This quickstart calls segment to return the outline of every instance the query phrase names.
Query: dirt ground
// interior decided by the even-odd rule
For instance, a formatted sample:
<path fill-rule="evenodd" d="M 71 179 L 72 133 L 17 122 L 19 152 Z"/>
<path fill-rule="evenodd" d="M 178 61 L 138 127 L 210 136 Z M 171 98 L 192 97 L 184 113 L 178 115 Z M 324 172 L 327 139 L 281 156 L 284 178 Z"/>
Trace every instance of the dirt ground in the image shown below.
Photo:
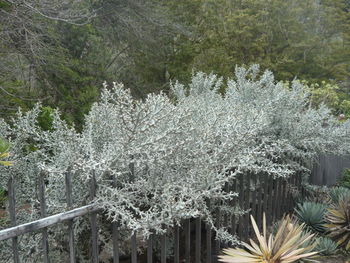
<path fill-rule="evenodd" d="M 345 263 L 350 262 L 350 256 L 346 257 L 342 255 L 337 256 L 327 257 L 318 258 L 319 262 L 324 263 Z"/>

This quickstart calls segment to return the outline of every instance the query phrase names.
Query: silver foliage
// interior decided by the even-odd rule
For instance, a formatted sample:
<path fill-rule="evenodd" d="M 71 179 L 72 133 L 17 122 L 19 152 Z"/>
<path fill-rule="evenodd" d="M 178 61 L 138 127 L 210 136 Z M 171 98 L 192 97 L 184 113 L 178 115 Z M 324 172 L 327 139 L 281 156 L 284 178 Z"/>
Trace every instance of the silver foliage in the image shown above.
<path fill-rule="evenodd" d="M 12 168 L 0 168 L 0 185 L 5 188 L 8 177 L 13 176 L 17 183 L 16 191 L 19 205 L 31 204 L 29 208 L 20 210 L 19 224 L 39 217 L 37 186 L 39 172 L 45 172 L 49 215 L 66 210 L 64 178 L 67 172 L 72 173 L 74 206 L 78 206 L 89 202 L 89 183 L 93 175 L 98 182 L 98 192 L 94 202 L 103 208 L 109 219 L 120 222 L 121 226 L 146 238 L 152 233 L 160 234 L 185 219 L 199 216 L 212 225 L 219 238 L 235 243 L 239 241 L 224 229 L 215 229 L 215 208 L 222 206 L 222 210 L 230 212 L 227 206 L 228 202 L 236 197 L 237 193 L 224 191 L 224 186 L 233 182 L 237 174 L 248 172 L 266 172 L 277 177 L 287 177 L 300 167 L 292 158 L 310 159 L 320 152 L 345 153 L 349 148 L 349 121 L 340 124 L 325 106 L 316 109 L 308 108 L 308 94 L 302 84 L 295 80 L 290 86 L 275 82 L 272 73 L 268 71 L 260 73 L 258 65 L 247 68 L 237 67 L 234 79 L 228 80 L 225 95 L 220 94 L 219 90 L 224 84 L 222 79 L 212 74 L 196 73 L 188 87 L 177 82 L 172 84 L 172 98 L 162 94 L 151 94 L 143 101 L 134 100 L 129 91 L 120 84 L 114 82 L 112 87 L 105 86 L 99 102 L 95 103 L 86 118 L 85 125 L 80 134 L 60 119 L 59 112 L 54 112 L 52 129 L 46 132 L 40 128 L 37 121 L 40 105 L 26 113 L 19 113 L 11 126 L 0 120 L 1 135 L 9 139 L 12 145 L 11 158 L 15 164 Z M 24 262 L 33 262 L 39 255 L 40 241 L 27 235 L 21 239 L 22 250 L 31 251 L 25 255 Z M 88 223 L 78 219 L 75 230 L 78 237 L 88 229 Z M 60 247 L 58 240 L 64 231 L 63 226 L 60 231 L 49 236 Z M 6 249 L 1 249 L 1 257 L 6 258 Z M 241 214 L 240 210 L 234 208 L 232 213 Z"/>

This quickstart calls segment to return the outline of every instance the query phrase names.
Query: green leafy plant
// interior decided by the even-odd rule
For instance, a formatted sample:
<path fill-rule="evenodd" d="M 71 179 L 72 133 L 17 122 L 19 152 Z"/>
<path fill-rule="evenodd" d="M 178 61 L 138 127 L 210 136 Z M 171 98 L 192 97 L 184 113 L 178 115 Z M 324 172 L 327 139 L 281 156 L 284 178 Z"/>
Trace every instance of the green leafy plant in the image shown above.
<path fill-rule="evenodd" d="M 326 223 L 325 221 L 326 205 L 320 203 L 308 202 L 302 202 L 304 203 L 299 203 L 295 209 L 295 212 L 299 220 L 306 225 L 307 228 L 312 231 L 321 233 L 325 231 L 324 224 Z"/>
<path fill-rule="evenodd" d="M 350 169 L 345 169 L 342 176 L 339 181 L 339 186 L 346 187 L 346 188 L 350 188 Z"/>
<path fill-rule="evenodd" d="M 344 187 L 338 186 L 340 187 L 333 187 L 329 192 L 329 197 L 332 203 L 337 204 L 338 204 L 340 200 L 345 198 L 350 198 L 350 189 Z"/>
<path fill-rule="evenodd" d="M 277 231 L 276 235 L 271 234 L 267 238 L 266 229 L 266 219 L 264 214 L 263 221 L 263 233 L 261 234 L 253 217 L 251 215 L 251 220 L 256 236 L 258 240 L 258 244 L 250 239 L 250 244 L 242 242 L 246 250 L 239 248 L 234 248 L 224 249 L 223 252 L 227 255 L 219 256 L 219 261 L 224 262 L 235 262 L 239 263 L 246 262 L 277 263 L 289 263 L 296 262 L 301 259 L 313 259 L 311 258 L 319 252 L 311 251 L 316 247 L 317 243 L 312 241 L 313 234 L 308 233 L 304 231 L 304 224 L 299 225 L 298 223 L 289 216 L 284 217 L 281 222 Z M 302 246 L 305 244 L 309 244 L 306 246 Z"/>
<path fill-rule="evenodd" d="M 318 238 L 317 239 L 317 243 L 316 250 L 320 252 L 321 255 L 328 256 L 334 255 L 337 252 L 338 246 L 334 241 L 329 238 L 325 237 L 320 237 Z"/>
<path fill-rule="evenodd" d="M 7 158 L 9 156 L 9 152 L 10 144 L 6 141 L 5 140 L 0 138 L 0 165 L 7 166 L 11 166 L 12 164 L 12 162 L 8 161 L 2 161 L 1 159 Z"/>
<path fill-rule="evenodd" d="M 346 249 L 346 250 L 350 250 L 350 199 L 340 199 L 338 204 L 333 204 L 331 208 L 328 209 L 328 213 L 326 215 L 327 224 L 325 225 L 329 236 L 336 241 L 337 245 L 342 247 Z"/>

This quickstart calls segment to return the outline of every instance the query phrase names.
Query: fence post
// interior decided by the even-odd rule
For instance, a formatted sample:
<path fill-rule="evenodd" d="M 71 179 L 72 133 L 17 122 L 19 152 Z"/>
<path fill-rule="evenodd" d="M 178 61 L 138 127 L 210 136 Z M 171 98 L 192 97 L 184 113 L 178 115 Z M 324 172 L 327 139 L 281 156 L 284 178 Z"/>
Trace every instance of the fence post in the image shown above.
<path fill-rule="evenodd" d="M 92 257 L 91 259 L 93 263 L 97 263 L 99 262 L 98 255 L 98 239 L 97 220 L 97 215 L 96 213 L 92 213 L 90 216 L 91 229 L 92 249 Z M 90 199 L 93 200 L 96 195 L 96 189 L 97 187 L 95 173 L 94 171 L 90 184 Z"/>
<path fill-rule="evenodd" d="M 166 233 L 162 235 L 161 238 L 161 263 L 166 263 L 166 245 L 167 239 L 166 235 L 167 235 Z"/>
<path fill-rule="evenodd" d="M 147 242 L 147 263 L 152 263 L 153 261 L 153 234 L 151 234 L 148 239 Z"/>
<path fill-rule="evenodd" d="M 40 206 L 40 210 L 41 218 L 43 218 L 47 216 L 47 210 L 45 196 L 45 183 L 44 178 L 45 180 L 45 174 L 44 172 L 40 172 L 39 177 L 39 190 Z M 49 254 L 48 237 L 47 228 L 43 228 L 42 233 L 42 243 L 44 255 L 44 261 L 45 263 L 49 263 Z"/>
<path fill-rule="evenodd" d="M 8 185 L 8 189 L 9 207 L 9 211 L 10 215 L 11 227 L 16 226 L 16 216 L 15 205 L 16 201 L 15 200 L 14 183 L 15 181 L 13 177 L 12 176 L 9 178 Z M 13 257 L 14 263 L 18 263 L 20 262 L 19 259 L 18 244 L 18 240 L 17 236 L 12 238 L 12 245 Z"/>
<path fill-rule="evenodd" d="M 75 263 L 75 253 L 74 236 L 73 225 L 74 221 L 73 219 L 68 221 L 69 242 L 69 247 L 70 263 Z M 68 170 L 65 175 L 66 191 L 66 200 L 68 209 L 70 210 L 73 208 L 72 193 L 72 189 L 71 172 L 72 171 Z"/>
<path fill-rule="evenodd" d="M 113 252 L 113 263 L 119 263 L 119 237 L 118 222 L 112 222 L 112 234 Z M 114 175 L 112 178 L 113 180 L 112 185 L 113 183 L 113 187 L 116 187 L 117 181 L 116 183 L 116 178 Z"/>
<path fill-rule="evenodd" d="M 195 252 L 195 261 L 196 263 L 200 263 L 201 261 L 201 218 L 199 217 L 197 218 L 196 219 L 196 238 L 195 243 L 196 241 Z"/>
<path fill-rule="evenodd" d="M 131 239 L 131 245 L 132 249 L 131 254 L 131 263 L 137 263 L 137 247 L 136 232 L 132 234 Z"/>
<path fill-rule="evenodd" d="M 186 263 L 190 263 L 190 248 L 191 232 L 191 228 L 190 219 L 186 219 L 184 222 L 185 240 L 185 261 Z"/>
<path fill-rule="evenodd" d="M 179 226 L 176 224 L 174 228 L 174 263 L 179 263 Z"/>
<path fill-rule="evenodd" d="M 250 186 L 251 176 L 251 172 L 247 172 L 245 176 L 246 176 L 246 184 L 244 188 L 246 192 L 245 191 L 245 195 L 244 199 L 245 199 L 244 203 L 244 207 L 245 211 L 248 211 L 250 208 L 250 199 L 251 193 Z M 250 212 L 246 212 L 246 213 L 244 216 L 245 220 L 244 221 L 244 239 L 247 240 L 249 236 L 250 224 L 250 220 L 249 216 Z"/>
<path fill-rule="evenodd" d="M 262 226 L 262 213 L 264 200 L 263 199 L 263 188 L 264 188 L 266 183 L 264 180 L 263 175 L 262 173 L 258 173 L 257 176 L 257 182 L 259 182 L 259 187 L 257 201 L 258 201 L 257 218 L 257 224 L 259 228 L 260 230 Z"/>
<path fill-rule="evenodd" d="M 239 192 L 239 206 L 241 210 L 244 210 L 244 175 L 242 174 L 240 174 L 240 178 L 239 187 L 240 191 Z M 239 225 L 238 232 L 239 238 L 243 238 L 244 230 L 244 215 L 241 215 L 239 218 Z"/>
<path fill-rule="evenodd" d="M 237 219 L 236 221 L 237 216 L 234 214 L 232 214 L 231 219 L 231 234 L 234 235 L 236 234 L 236 229 L 237 225 L 236 223 Z M 237 193 L 237 178 L 234 178 L 232 190 L 233 192 Z M 231 203 L 232 206 L 235 207 L 237 206 L 237 197 L 233 198 L 233 199 Z"/>

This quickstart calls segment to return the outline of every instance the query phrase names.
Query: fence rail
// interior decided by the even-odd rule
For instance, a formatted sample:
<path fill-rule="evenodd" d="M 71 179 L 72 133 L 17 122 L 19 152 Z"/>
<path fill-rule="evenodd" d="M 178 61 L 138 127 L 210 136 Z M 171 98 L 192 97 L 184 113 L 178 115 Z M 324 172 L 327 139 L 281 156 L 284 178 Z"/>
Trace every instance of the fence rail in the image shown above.
<path fill-rule="evenodd" d="M 253 215 L 259 227 L 262 227 L 262 213 L 266 212 L 267 220 L 271 224 L 280 218 L 284 213 L 292 211 L 295 203 L 295 192 L 302 191 L 301 180 L 301 175 L 297 173 L 288 179 L 280 178 L 275 179 L 266 174 L 248 174 L 240 175 L 231 186 L 226 185 L 226 190 L 238 192 L 239 196 L 231 202 L 231 206 L 238 206 L 249 212 L 242 216 L 226 214 L 218 209 L 215 211 L 216 227 L 221 226 L 226 227 L 232 235 L 236 235 L 244 241 L 254 233 L 250 223 L 249 216 Z M 221 248 L 230 244 L 224 244 L 215 239 L 215 235 L 210 226 L 201 218 L 185 219 L 181 225 L 168 230 L 168 235 L 157 236 L 153 234 L 146 243 L 145 255 L 141 262 L 137 250 L 139 244 L 135 233 L 130 240 L 131 253 L 130 257 L 131 263 L 142 262 L 159 262 L 163 263 L 170 262 L 178 263 L 183 262 L 215 262 Z M 48 235 L 47 228 L 64 221 L 68 222 L 69 257 L 70 263 L 76 263 L 76 250 L 73 227 L 74 218 L 84 216 L 90 216 L 91 234 L 90 238 L 91 244 L 91 262 L 99 263 L 99 248 L 97 217 L 104 212 L 93 205 L 86 205 L 72 210 L 72 190 L 70 174 L 66 174 L 66 198 L 68 211 L 59 214 L 46 216 L 45 188 L 43 175 L 40 175 L 39 188 L 41 218 L 25 224 L 16 225 L 15 192 L 15 184 L 14 179 L 10 178 L 8 185 L 9 210 L 12 227 L 0 231 L 0 241 L 12 238 L 13 261 L 16 263 L 20 262 L 20 258 L 17 237 L 23 234 L 40 230 L 42 232 L 43 262 L 50 262 Z M 123 240 L 120 239 L 120 230 L 117 222 L 111 222 L 111 238 L 113 251 L 110 257 L 113 263 L 120 263 L 120 245 Z M 90 199 L 94 198 L 96 191 L 96 180 L 92 178 L 90 186 Z M 155 240 L 160 243 L 160 255 L 157 259 L 154 251 Z M 167 254 L 167 246 L 169 238 L 172 238 L 173 248 L 171 255 Z"/>

